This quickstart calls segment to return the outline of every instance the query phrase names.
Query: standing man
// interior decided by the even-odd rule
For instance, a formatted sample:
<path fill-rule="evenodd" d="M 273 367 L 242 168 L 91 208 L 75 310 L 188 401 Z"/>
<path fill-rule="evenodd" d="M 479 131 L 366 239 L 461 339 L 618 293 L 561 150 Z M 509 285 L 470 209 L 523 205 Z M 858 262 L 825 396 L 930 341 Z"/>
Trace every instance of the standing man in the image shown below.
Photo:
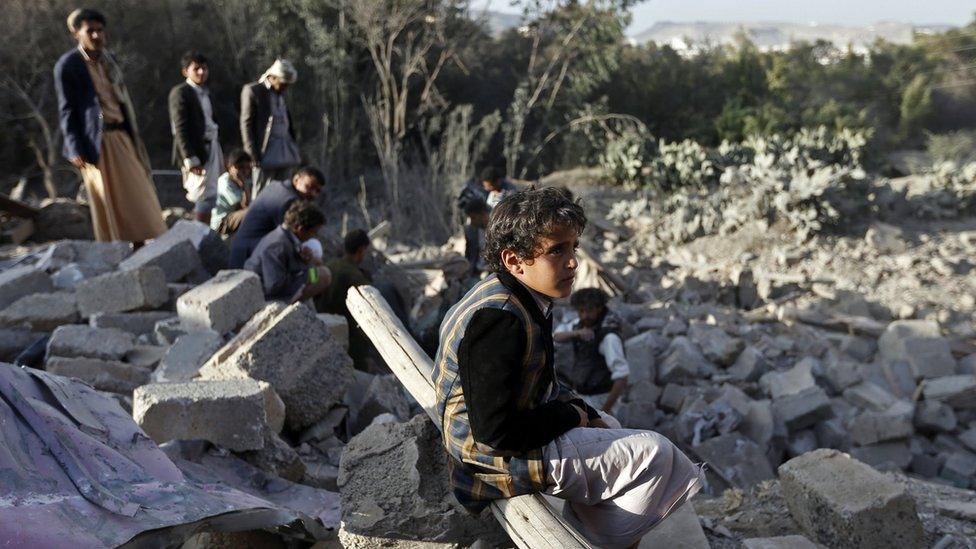
<path fill-rule="evenodd" d="M 77 9 L 68 16 L 67 25 L 69 31 L 78 43 L 78 47 L 67 52 L 57 62 L 54 69 L 54 81 L 58 99 L 60 128 L 64 136 L 63 154 L 80 172 L 87 191 L 95 236 L 98 241 L 128 240 L 138 244 L 158 236 L 166 230 L 159 202 L 152 181 L 148 155 L 140 138 L 131 99 L 123 81 L 121 70 L 111 54 L 106 51 L 106 20 L 103 14 L 93 9 Z"/>
<path fill-rule="evenodd" d="M 271 180 L 284 180 L 290 171 L 301 163 L 301 156 L 297 145 L 289 111 L 285 103 L 284 94 L 288 87 L 297 80 L 297 71 L 291 63 L 284 59 L 277 59 L 258 81 L 247 85 L 242 89 L 240 122 L 242 139 L 245 150 L 252 158 L 256 172 L 253 194 L 256 198 Z"/>
<path fill-rule="evenodd" d="M 187 199 L 194 204 L 194 218 L 209 225 L 212 210 L 216 201 L 218 176 L 222 173 L 223 159 L 218 137 L 219 128 L 213 118 L 213 109 L 207 84 L 209 76 L 209 60 L 202 54 L 195 51 L 185 53 L 181 60 L 181 73 L 186 80 L 171 89 L 168 102 L 172 133 L 174 137 L 173 160 L 181 170 Z"/>
<path fill-rule="evenodd" d="M 233 239 L 230 254 L 230 268 L 238 269 L 242 267 L 261 239 L 283 223 L 286 211 L 293 202 L 302 199 L 315 201 L 324 186 L 324 175 L 316 168 L 307 166 L 297 170 L 290 181 L 275 181 L 259 196 L 253 200 Z"/>

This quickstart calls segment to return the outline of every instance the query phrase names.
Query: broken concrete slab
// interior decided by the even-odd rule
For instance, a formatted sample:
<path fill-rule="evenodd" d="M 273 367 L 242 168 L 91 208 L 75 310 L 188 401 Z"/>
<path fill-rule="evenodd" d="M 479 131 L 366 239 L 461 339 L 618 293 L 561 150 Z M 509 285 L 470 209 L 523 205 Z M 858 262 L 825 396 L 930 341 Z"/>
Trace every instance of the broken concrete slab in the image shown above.
<path fill-rule="evenodd" d="M 649 331 L 627 339 L 624 344 L 625 352 L 630 369 L 629 383 L 635 383 L 645 380 L 653 381 L 657 377 L 655 356 L 658 350 L 658 337 Z"/>
<path fill-rule="evenodd" d="M 751 440 L 738 433 L 730 433 L 707 440 L 698 445 L 693 447 L 693 451 L 702 459 L 724 480 L 734 487 L 747 490 L 760 482 L 775 478 L 775 474 L 764 454 L 764 450 Z"/>
<path fill-rule="evenodd" d="M 400 422 L 409 419 L 410 406 L 401 384 L 394 375 L 377 375 L 373 376 L 362 397 L 358 402 L 350 404 L 350 418 L 348 426 L 350 435 L 358 434 L 369 425 L 375 417 L 385 413 L 393 414 Z"/>
<path fill-rule="evenodd" d="M 110 272 L 85 281 L 79 284 L 76 291 L 79 311 L 86 318 L 98 313 L 112 313 L 157 308 L 166 302 L 168 295 L 164 273 L 159 267 L 147 267 L 138 270 L 121 272 Z"/>
<path fill-rule="evenodd" d="M 349 346 L 349 326 L 348 321 L 345 316 L 325 313 L 318 313 L 317 316 L 326 326 L 332 335 L 334 340 L 348 350 Z"/>
<path fill-rule="evenodd" d="M 169 318 L 158 321 L 155 325 L 153 331 L 153 338 L 159 345 L 172 345 L 178 337 L 191 332 L 184 328 L 178 316 L 174 316 Z"/>
<path fill-rule="evenodd" d="M 58 375 L 80 379 L 96 389 L 103 391 L 124 394 L 129 394 L 136 388 L 148 382 L 151 370 L 137 365 L 111 360 L 104 360 L 89 358 L 74 358 L 50 357 L 45 363 L 46 371 Z"/>
<path fill-rule="evenodd" d="M 819 449 L 795 458 L 781 465 L 778 470 L 785 500 L 794 519 L 815 541 L 833 547 L 887 548 L 892 547 L 920 547 L 924 545 L 924 532 L 916 511 L 915 503 L 902 486 L 869 467 L 836 450 Z"/>
<path fill-rule="evenodd" d="M 49 358 L 55 356 L 70 358 L 75 357 L 84 357 L 108 360 L 121 360 L 135 345 L 135 340 L 132 334 L 119 330 L 107 328 L 102 329 L 81 325 L 63 325 L 54 330 L 47 345 L 47 354 Z"/>
<path fill-rule="evenodd" d="M 71 264 L 78 264 L 83 271 L 102 273 L 114 270 L 118 264 L 132 253 L 133 247 L 132 243 L 123 241 L 107 242 L 98 242 L 91 240 L 64 240 L 54 243 L 44 251 L 37 263 L 36 267 L 48 272 L 55 272 Z"/>
<path fill-rule="evenodd" d="M 171 246 L 180 241 L 189 241 L 194 247 L 204 268 L 213 276 L 227 267 L 229 252 L 227 247 L 219 235 L 207 225 L 199 221 L 182 219 L 174 224 L 167 232 L 155 239 L 154 243 L 158 242 L 160 246 Z"/>
<path fill-rule="evenodd" d="M 253 272 L 241 270 L 228 270 L 220 272 L 208 281 L 180 296 L 177 301 L 177 310 L 183 327 L 187 330 L 201 330 L 208 329 L 223 334 L 236 329 L 252 317 L 264 306 L 265 302 L 259 277 Z"/>
<path fill-rule="evenodd" d="M 821 387 L 812 387 L 797 393 L 788 395 L 772 401 L 772 409 L 774 418 L 792 432 L 812 426 L 822 420 L 832 417 L 832 412 L 829 399 Z"/>
<path fill-rule="evenodd" d="M 903 401 L 898 401 L 887 410 L 883 412 L 867 411 L 855 417 L 850 426 L 851 439 L 856 445 L 864 446 L 882 442 L 910 437 L 914 432 L 913 418 L 914 414 L 914 406 L 910 403 Z"/>
<path fill-rule="evenodd" d="M 284 415 L 284 404 L 268 383 L 251 379 L 232 379 L 148 384 L 137 388 L 133 395 L 133 417 L 142 429 L 154 440 L 159 443 L 171 440 L 206 440 L 233 451 L 260 450 L 266 443 L 266 429 L 276 432 L 281 431 Z"/>
<path fill-rule="evenodd" d="M 74 294 L 65 292 L 55 292 L 29 295 L 19 299 L 0 311 L 0 326 L 12 328 L 20 328 L 39 331 L 52 331 L 56 328 L 63 325 L 78 322 L 79 316 L 76 298 Z"/>
<path fill-rule="evenodd" d="M 98 313 L 89 317 L 89 325 L 96 328 L 113 328 L 129 332 L 135 335 L 149 334 L 153 332 L 158 322 L 177 317 L 173 311 L 136 311 L 134 312 L 104 313 Z"/>
<path fill-rule="evenodd" d="M 953 375 L 956 369 L 956 362 L 952 355 L 948 340 L 942 337 L 938 325 L 934 322 L 918 320 L 903 320 L 890 323 L 878 341 L 879 350 L 882 358 L 888 362 L 906 362 L 910 367 L 916 379 L 925 379 Z"/>
<path fill-rule="evenodd" d="M 906 470 L 910 465 L 913 457 L 908 443 L 903 441 L 893 441 L 851 448 L 850 453 L 853 457 L 879 470 Z"/>
<path fill-rule="evenodd" d="M 661 364 L 658 373 L 658 382 L 664 384 L 695 379 L 699 377 L 711 367 L 696 346 L 687 337 L 680 336 L 675 338 L 672 342 L 667 355 Z"/>
<path fill-rule="evenodd" d="M 854 386 L 862 381 L 862 377 L 857 363 L 842 358 L 835 353 L 831 353 L 828 357 L 824 365 L 824 380 L 828 388 L 832 390 L 834 394 L 839 394 L 848 388 Z"/>
<path fill-rule="evenodd" d="M 46 293 L 54 291 L 54 286 L 49 275 L 41 269 L 33 266 L 16 266 L 0 272 L 0 309 L 5 308 L 21 298 L 35 293 Z"/>
<path fill-rule="evenodd" d="M 167 282 L 176 282 L 184 279 L 193 272 L 202 268 L 202 264 L 194 246 L 187 240 L 172 241 L 156 239 L 142 247 L 119 264 L 119 271 L 130 271 L 153 265 L 162 269 Z"/>
<path fill-rule="evenodd" d="M 352 379 L 352 362 L 345 350 L 334 340 L 327 328 L 308 307 L 298 302 L 286 307 L 276 302 L 268 305 L 241 329 L 239 333 L 210 359 L 200 371 L 200 376 L 205 379 L 252 377 L 270 383 L 281 397 L 287 407 L 287 422 L 290 429 L 302 430 L 316 423 L 336 404 L 341 403 L 345 392 Z"/>
<path fill-rule="evenodd" d="M 499 525 L 488 515 L 472 516 L 457 503 L 450 488 L 446 454 L 443 450 L 440 433 L 426 415 L 417 415 L 410 422 L 373 425 L 349 441 L 341 461 L 338 483 L 342 500 L 342 529 L 338 535 L 343 547 L 376 547 L 389 544 L 402 544 L 412 540 L 418 547 L 420 541 L 431 546 L 451 543 L 464 548 L 483 536 L 495 537 L 504 536 Z"/>
<path fill-rule="evenodd" d="M 956 427 L 958 423 L 956 415 L 951 407 L 941 402 L 933 400 L 924 400 L 917 403 L 914 420 L 915 426 L 921 433 L 930 434 L 953 431 Z"/>
<path fill-rule="evenodd" d="M 153 382 L 164 382 L 189 381 L 195 377 L 207 360 L 223 346 L 223 338 L 217 333 L 213 331 L 203 331 L 184 334 L 178 338 L 161 359 L 158 367 L 153 373 Z"/>
<path fill-rule="evenodd" d="M 943 402 L 955 409 L 976 409 L 976 375 L 956 375 L 926 380 L 922 387 L 922 395 L 927 400 L 934 400 Z"/>
<path fill-rule="evenodd" d="M 766 394 L 775 399 L 798 393 L 811 388 L 817 387 L 812 371 L 812 364 L 808 361 L 802 361 L 788 370 L 768 372 L 761 377 L 759 382 Z"/>
<path fill-rule="evenodd" d="M 845 399 L 856 406 L 876 411 L 882 411 L 891 407 L 897 400 L 895 396 L 880 386 L 868 381 L 864 382 L 846 389 L 843 394 Z"/>
<path fill-rule="evenodd" d="M 726 371 L 735 379 L 742 381 L 756 381 L 765 373 L 770 369 L 770 364 L 765 358 L 761 351 L 752 346 L 747 346 L 739 355 L 733 364 Z"/>
<path fill-rule="evenodd" d="M 689 328 L 689 338 L 700 347 L 705 358 L 721 366 L 729 366 L 735 361 L 745 346 L 741 339 L 729 336 L 722 328 L 696 323 Z"/>

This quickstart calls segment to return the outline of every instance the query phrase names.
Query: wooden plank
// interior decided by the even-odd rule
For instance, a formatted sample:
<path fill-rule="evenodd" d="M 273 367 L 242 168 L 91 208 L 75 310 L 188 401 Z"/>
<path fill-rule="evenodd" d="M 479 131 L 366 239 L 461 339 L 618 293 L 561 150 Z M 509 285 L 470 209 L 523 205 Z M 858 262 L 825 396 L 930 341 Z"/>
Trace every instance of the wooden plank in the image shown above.
<path fill-rule="evenodd" d="M 433 362 L 413 339 L 377 290 L 369 285 L 349 289 L 346 303 L 350 312 L 364 332 L 370 339 L 398 379 L 424 409 L 437 427 L 441 429 L 440 418 L 436 408 L 436 395 L 432 378 Z M 522 549 L 592 549 L 591 545 L 578 533 L 566 523 L 541 495 L 534 494 L 507 499 L 495 500 L 491 506 L 492 512 L 514 542 Z"/>

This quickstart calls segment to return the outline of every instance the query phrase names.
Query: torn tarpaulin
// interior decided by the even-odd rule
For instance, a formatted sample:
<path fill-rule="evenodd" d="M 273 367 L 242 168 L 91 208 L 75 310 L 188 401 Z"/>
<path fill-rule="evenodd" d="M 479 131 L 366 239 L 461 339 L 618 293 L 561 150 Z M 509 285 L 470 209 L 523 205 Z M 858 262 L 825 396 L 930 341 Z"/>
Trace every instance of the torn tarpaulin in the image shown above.
<path fill-rule="evenodd" d="M 234 530 L 272 528 L 282 526 L 301 527 L 303 520 L 314 520 L 302 513 L 219 482 L 200 482 L 183 472 L 143 433 L 112 397 L 101 394 L 79 381 L 0 363 L 0 546 L 55 547 L 69 545 L 74 548 L 117 546 L 151 530 L 171 538 L 174 530 L 187 535 L 206 529 Z"/>

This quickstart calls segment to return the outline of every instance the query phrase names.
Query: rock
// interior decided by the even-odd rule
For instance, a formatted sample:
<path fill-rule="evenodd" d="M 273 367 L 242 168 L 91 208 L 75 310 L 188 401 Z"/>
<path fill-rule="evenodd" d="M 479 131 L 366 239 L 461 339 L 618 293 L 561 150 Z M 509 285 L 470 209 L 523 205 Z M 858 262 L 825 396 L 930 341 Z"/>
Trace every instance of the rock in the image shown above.
<path fill-rule="evenodd" d="M 33 294 L 42 293 L 48 293 L 54 291 L 54 286 L 49 275 L 39 268 L 31 266 L 17 266 L 0 272 L 0 309 L 4 309 L 23 297 Z"/>
<path fill-rule="evenodd" d="M 90 358 L 74 358 L 52 357 L 45 362 L 45 368 L 48 372 L 58 375 L 80 379 L 98 390 L 116 393 L 129 394 L 136 388 L 148 382 L 151 370 L 143 367 L 118 361 L 102 360 Z"/>
<path fill-rule="evenodd" d="M 264 431 L 265 441 L 263 447 L 259 449 L 246 451 L 239 454 L 241 458 L 258 468 L 271 474 L 293 482 L 299 482 L 304 477 L 306 470 L 303 462 L 296 451 L 290 446 L 277 434 L 269 429 Z"/>
<path fill-rule="evenodd" d="M 764 450 L 751 440 L 738 433 L 730 433 L 707 440 L 698 445 L 693 447 L 694 452 L 702 459 L 706 461 L 715 472 L 724 480 L 734 487 L 747 490 L 760 482 L 776 478 L 764 454 Z"/>
<path fill-rule="evenodd" d="M 894 547 L 924 547 L 924 532 L 913 501 L 904 487 L 865 465 L 836 450 L 820 449 L 790 460 L 779 467 L 780 484 L 791 515 L 813 540 L 831 547 L 887 548 Z"/>
<path fill-rule="evenodd" d="M 153 330 L 154 338 L 158 344 L 165 345 L 172 345 L 176 340 L 180 336 L 191 332 L 184 328 L 178 316 L 174 316 L 163 320 L 157 321 Z"/>
<path fill-rule="evenodd" d="M 925 399 L 940 401 L 956 409 L 976 409 L 976 375 L 955 375 L 926 380 L 923 385 L 922 394 Z"/>
<path fill-rule="evenodd" d="M 689 333 L 689 338 L 700 347 L 705 358 L 722 366 L 728 366 L 732 364 L 743 350 L 744 344 L 740 339 L 731 337 L 721 328 L 696 323 L 691 326 Z"/>
<path fill-rule="evenodd" d="M 773 400 L 772 405 L 773 417 L 784 425 L 792 432 L 812 426 L 819 421 L 830 418 L 832 414 L 829 399 L 824 391 L 818 387 L 814 387 Z"/>
<path fill-rule="evenodd" d="M 817 449 L 819 446 L 815 431 L 812 429 L 807 429 L 791 434 L 788 440 L 786 448 L 787 454 L 791 457 L 795 457 Z"/>
<path fill-rule="evenodd" d="M 176 282 L 184 279 L 190 274 L 202 269 L 202 264 L 194 246 L 187 240 L 172 241 L 167 239 L 155 239 L 139 249 L 119 264 L 119 270 L 124 271 L 136 270 L 144 267 L 153 266 L 162 268 L 167 282 Z"/>
<path fill-rule="evenodd" d="M 68 239 L 87 240 L 92 240 L 94 236 L 89 207 L 74 200 L 66 198 L 49 198 L 42 201 L 40 210 L 34 220 L 35 232 L 32 236 L 33 241 L 42 242 Z"/>
<path fill-rule="evenodd" d="M 9 327 L 17 327 L 29 330 L 44 331 L 51 331 L 60 326 L 77 322 L 79 317 L 76 299 L 74 294 L 63 292 L 34 294 L 20 298 L 0 312 L 0 326 Z"/>
<path fill-rule="evenodd" d="M 903 239 L 903 234 L 900 228 L 887 224 L 879 222 L 875 222 L 868 230 L 865 236 L 867 243 L 880 253 L 892 255 L 904 253 L 907 249 L 907 245 Z"/>
<path fill-rule="evenodd" d="M 732 366 L 727 369 L 727 373 L 731 374 L 733 378 L 742 381 L 756 381 L 765 373 L 769 370 L 770 366 L 760 350 L 748 345 L 740 354 Z"/>
<path fill-rule="evenodd" d="M 345 316 L 325 313 L 318 313 L 317 316 L 326 326 L 329 331 L 332 335 L 334 340 L 339 343 L 342 347 L 348 351 L 349 345 L 349 328 L 348 321 Z"/>
<path fill-rule="evenodd" d="M 157 443 L 173 440 L 206 440 L 234 451 L 259 450 L 266 445 L 266 430 L 281 431 L 285 411 L 283 403 L 268 383 L 249 379 L 228 379 L 170 383 L 155 383 L 138 387 L 133 394 L 133 417 L 142 429 Z"/>
<path fill-rule="evenodd" d="M 288 427 L 293 430 L 302 430 L 321 420 L 334 405 L 342 402 L 343 396 L 352 378 L 352 363 L 345 351 L 332 337 L 327 328 L 310 309 L 300 303 L 285 307 L 277 303 L 271 303 L 242 328 L 240 332 L 208 361 L 199 372 L 203 379 L 216 379 L 250 377 L 271 383 L 286 405 Z"/>
<path fill-rule="evenodd" d="M 908 444 L 901 441 L 888 442 L 851 448 L 850 454 L 855 458 L 877 469 L 886 470 L 903 470 L 908 468 L 911 463 L 913 457 Z"/>
<path fill-rule="evenodd" d="M 44 333 L 18 329 L 6 329 L 0 328 L 0 362 L 5 362 L 12 363 L 23 351 L 42 338 L 47 337 Z"/>
<path fill-rule="evenodd" d="M 81 271 L 86 273 L 91 272 L 101 274 L 115 269 L 119 263 L 131 254 L 133 249 L 132 243 L 123 241 L 109 242 L 97 242 L 90 240 L 65 240 L 53 244 L 45 250 L 35 267 L 48 272 L 55 272 L 69 265 L 77 265 Z"/>
<path fill-rule="evenodd" d="M 126 353 L 125 361 L 131 364 L 137 365 L 152 370 L 156 369 L 169 347 L 164 346 L 150 345 L 137 345 L 133 349 Z"/>
<path fill-rule="evenodd" d="M 662 329 L 662 334 L 666 337 L 674 338 L 674 337 L 686 334 L 688 327 L 687 323 L 683 320 L 679 318 L 670 318 Z"/>
<path fill-rule="evenodd" d="M 743 549 L 818 549 L 818 546 L 805 537 L 800 535 L 789 535 L 787 536 L 765 538 L 752 538 L 743 540 L 742 545 Z"/>
<path fill-rule="evenodd" d="M 856 363 L 845 360 L 832 353 L 825 362 L 824 373 L 824 379 L 828 387 L 836 394 L 842 393 L 846 389 L 862 381 L 862 377 L 857 367 Z"/>
<path fill-rule="evenodd" d="M 500 527 L 487 514 L 480 517 L 470 515 L 456 502 L 450 486 L 445 453 L 438 430 L 425 415 L 417 415 L 410 422 L 373 425 L 349 441 L 341 460 L 338 482 L 341 496 L 342 526 L 339 537 L 343 547 L 363 548 L 385 546 L 402 546 L 410 540 L 424 543 L 426 547 L 468 546 L 481 536 L 500 536 Z"/>
<path fill-rule="evenodd" d="M 89 317 L 89 326 L 97 328 L 113 328 L 129 332 L 135 335 L 149 334 L 153 332 L 157 323 L 166 319 L 177 318 L 172 311 L 137 311 L 135 312 L 105 313 L 98 313 Z"/>
<path fill-rule="evenodd" d="M 918 402 L 916 407 L 914 419 L 914 426 L 921 432 L 928 434 L 953 431 L 957 425 L 957 417 L 951 408 L 942 402 L 931 400 L 925 400 Z"/>
<path fill-rule="evenodd" d="M 628 381 L 632 384 L 645 380 L 653 381 L 657 377 L 655 356 L 658 350 L 658 339 L 656 335 L 650 332 L 646 332 L 627 339 L 625 343 L 625 353 L 630 369 L 630 375 Z"/>
<path fill-rule="evenodd" d="M 217 333 L 212 331 L 191 332 L 178 337 L 162 358 L 157 369 L 153 374 L 153 382 L 164 382 L 189 381 L 195 377 L 201 368 L 223 345 L 223 338 Z"/>
<path fill-rule="evenodd" d="M 895 440 L 910 437 L 914 432 L 913 420 L 914 408 L 910 403 L 899 401 L 894 404 L 884 412 L 869 411 L 855 417 L 850 427 L 851 440 L 856 444 L 863 446 L 891 440 Z"/>
<path fill-rule="evenodd" d="M 901 320 L 890 323 L 878 341 L 879 350 L 882 358 L 888 362 L 902 361 L 908 363 L 916 379 L 925 379 L 953 375 L 956 369 L 956 362 L 952 355 L 948 341 L 941 336 L 938 325 L 933 322 L 918 320 Z"/>
<path fill-rule="evenodd" d="M 859 407 L 866 408 L 876 411 L 882 411 L 891 407 L 897 400 L 892 394 L 876 384 L 867 381 L 851 387 L 844 391 L 844 398 L 853 404 Z"/>
<path fill-rule="evenodd" d="M 79 284 L 76 291 L 79 311 L 83 318 L 99 313 L 112 313 L 157 308 L 166 302 L 168 295 L 164 273 L 157 267 L 148 267 L 139 270 L 107 273 L 85 281 Z"/>
<path fill-rule="evenodd" d="M 378 375 L 373 377 L 361 400 L 351 407 L 349 427 L 349 433 L 353 435 L 357 434 L 368 426 L 376 416 L 386 413 L 392 413 L 400 422 L 409 419 L 410 406 L 399 381 L 392 375 Z"/>
<path fill-rule="evenodd" d="M 967 430 L 963 432 L 959 435 L 959 439 L 970 451 L 976 452 L 976 426 L 972 426 Z"/>
<path fill-rule="evenodd" d="M 187 240 L 193 245 L 203 266 L 211 275 L 215 275 L 221 270 L 227 268 L 229 251 L 227 247 L 219 235 L 210 229 L 208 225 L 194 220 L 179 220 L 165 233 L 156 239 L 154 243 L 158 242 L 162 246 L 172 246 L 177 242 Z"/>
<path fill-rule="evenodd" d="M 121 360 L 135 345 L 134 337 L 129 333 L 113 329 L 100 329 L 82 325 L 65 325 L 57 328 L 53 333 L 47 345 L 47 356 L 96 358 L 106 360 Z"/>
<path fill-rule="evenodd" d="M 959 360 L 957 366 L 957 372 L 960 374 L 976 375 L 976 353 L 972 353 Z"/>
<path fill-rule="evenodd" d="M 846 451 L 850 448 L 851 443 L 849 431 L 845 428 L 843 419 L 836 417 L 823 421 L 819 422 L 813 427 L 820 447 L 836 449 Z"/>
<path fill-rule="evenodd" d="M 789 370 L 770 372 L 763 375 L 759 381 L 761 387 L 771 398 L 776 399 L 801 392 L 808 389 L 817 387 L 812 371 L 812 364 L 808 361 L 802 361 Z"/>
<path fill-rule="evenodd" d="M 238 270 L 228 270 L 220 272 L 207 282 L 180 296 L 177 302 L 177 310 L 183 327 L 188 330 L 203 330 L 208 329 L 223 334 L 236 329 L 256 314 L 265 304 L 262 287 L 258 276 L 250 271 Z"/>
<path fill-rule="evenodd" d="M 661 408 L 669 412 L 676 412 L 682 408 L 685 400 L 691 393 L 691 387 L 670 383 L 665 386 L 659 401 Z"/>
<path fill-rule="evenodd" d="M 709 367 L 704 357 L 692 342 L 683 336 L 679 336 L 673 340 L 666 357 L 662 362 L 658 374 L 658 382 L 664 384 L 680 381 L 692 380 L 698 378 L 701 372 L 706 371 Z"/>
<path fill-rule="evenodd" d="M 854 359 L 861 362 L 868 362 L 872 360 L 878 349 L 877 342 L 871 339 L 855 336 L 844 336 L 840 342 L 839 349 L 841 352 Z"/>

